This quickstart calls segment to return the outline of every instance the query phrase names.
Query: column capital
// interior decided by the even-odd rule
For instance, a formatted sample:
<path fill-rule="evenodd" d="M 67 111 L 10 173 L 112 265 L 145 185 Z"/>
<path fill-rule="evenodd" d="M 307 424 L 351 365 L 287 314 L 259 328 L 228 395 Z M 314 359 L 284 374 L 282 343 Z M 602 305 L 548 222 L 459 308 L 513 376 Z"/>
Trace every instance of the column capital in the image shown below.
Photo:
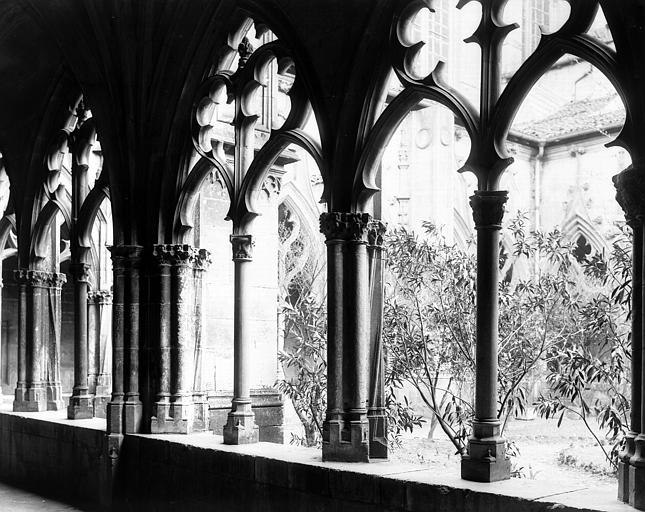
<path fill-rule="evenodd" d="M 61 288 L 67 281 L 65 274 L 59 273 L 36 270 L 24 269 L 19 269 L 14 271 L 14 278 L 18 284 L 27 284 L 38 287 L 46 287 Z"/>
<path fill-rule="evenodd" d="M 368 224 L 368 232 L 367 237 L 369 246 L 382 247 L 384 242 L 384 236 L 387 230 L 387 224 L 377 219 L 372 219 Z"/>
<path fill-rule="evenodd" d="M 114 245 L 107 248 L 110 251 L 113 263 L 113 267 L 117 270 L 125 269 L 127 267 L 134 267 L 138 266 L 141 260 L 143 252 L 143 247 L 138 245 Z"/>
<path fill-rule="evenodd" d="M 198 255 L 198 251 L 191 246 L 186 244 L 158 244 L 153 246 L 153 256 L 159 265 L 169 265 L 178 266 L 182 265 L 187 266 L 192 265 L 193 261 Z"/>
<path fill-rule="evenodd" d="M 88 283 L 91 271 L 91 265 L 87 263 L 80 263 L 71 263 L 69 267 L 70 272 L 74 279 L 78 282 L 83 282 Z"/>
<path fill-rule="evenodd" d="M 367 241 L 368 227 L 372 217 L 367 213 L 361 213 L 327 212 L 320 215 L 320 230 L 325 236 L 328 241 L 334 240 L 357 241 Z"/>
<path fill-rule="evenodd" d="M 13 275 L 14 279 L 15 282 L 20 285 L 24 285 L 28 283 L 27 275 L 29 271 L 30 270 L 24 269 L 18 269 L 13 271 Z"/>
<path fill-rule="evenodd" d="M 93 303 L 91 302 L 102 304 L 107 304 L 111 303 L 112 299 L 112 291 L 103 289 L 101 290 L 97 290 L 89 291 L 87 295 L 88 295 L 88 303 Z"/>
<path fill-rule="evenodd" d="M 505 210 L 505 205 L 508 199 L 508 191 L 481 191 L 477 190 L 474 195 L 470 197 L 470 205 L 472 209 L 476 229 L 488 229 L 497 230 L 501 229 L 503 217 Z"/>
<path fill-rule="evenodd" d="M 210 251 L 203 249 L 196 249 L 196 252 L 194 262 L 194 270 L 205 271 L 209 267 L 212 262 L 211 255 Z"/>
<path fill-rule="evenodd" d="M 611 178 L 616 189 L 616 199 L 624 212 L 627 223 L 631 225 L 637 220 L 641 221 L 645 220 L 645 170 L 631 166 Z"/>
<path fill-rule="evenodd" d="M 232 245 L 233 254 L 232 261 L 251 261 L 252 259 L 253 247 L 255 243 L 251 234 L 232 234 L 230 237 L 230 241 Z"/>

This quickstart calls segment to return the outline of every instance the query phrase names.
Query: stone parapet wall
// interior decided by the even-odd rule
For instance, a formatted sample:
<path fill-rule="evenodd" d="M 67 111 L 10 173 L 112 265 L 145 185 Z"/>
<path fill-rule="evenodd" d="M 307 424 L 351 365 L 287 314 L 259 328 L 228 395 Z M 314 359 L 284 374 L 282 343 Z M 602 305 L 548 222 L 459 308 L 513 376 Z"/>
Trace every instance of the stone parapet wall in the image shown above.
<path fill-rule="evenodd" d="M 326 511 L 361 512 L 377 511 L 401 512 L 465 511 L 470 512 L 532 512 L 556 510 L 563 512 L 590 510 L 620 512 L 634 510 L 616 501 L 615 486 L 565 488 L 561 485 L 523 479 L 517 479 L 489 484 L 474 483 L 451 477 L 424 466 L 382 462 L 366 464 L 322 463 L 319 450 L 267 443 L 239 446 L 223 446 L 221 436 L 205 433 L 186 435 L 126 435 L 122 438 L 114 481 L 108 478 L 108 438 L 103 431 L 104 422 L 98 419 L 68 421 L 60 411 L 33 414 L 0 412 L 0 479 L 68 501 L 86 510 L 106 510 L 123 511 L 142 511 L 303 512 Z"/>
<path fill-rule="evenodd" d="M 99 509 L 109 503 L 108 457 L 107 440 L 105 433 L 105 421 L 95 419 L 74 421 L 63 419 L 65 411 L 32 414 L 0 412 L 0 479 L 45 495 L 70 502 L 86 510 Z M 0 510 L 5 510 L 0 502 Z"/>

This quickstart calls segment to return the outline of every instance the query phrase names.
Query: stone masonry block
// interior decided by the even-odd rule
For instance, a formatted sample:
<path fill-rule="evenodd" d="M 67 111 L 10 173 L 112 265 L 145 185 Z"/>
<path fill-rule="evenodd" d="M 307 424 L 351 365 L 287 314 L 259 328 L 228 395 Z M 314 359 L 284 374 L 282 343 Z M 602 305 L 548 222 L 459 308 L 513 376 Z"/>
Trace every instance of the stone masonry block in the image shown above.
<path fill-rule="evenodd" d="M 288 463 L 285 461 L 278 460 L 262 457 L 255 457 L 255 479 L 258 483 L 281 487 L 288 487 L 289 483 L 288 474 Z"/>
<path fill-rule="evenodd" d="M 290 463 L 288 469 L 289 487 L 292 489 L 321 496 L 330 496 L 329 481 L 330 469 L 317 466 L 312 466 L 304 464 Z"/>
<path fill-rule="evenodd" d="M 329 474 L 329 481 L 330 493 L 333 498 L 344 500 L 357 501 L 367 503 L 379 503 L 380 499 L 380 492 L 378 478 L 373 475 L 352 472 L 349 468 L 341 471 L 337 470 L 331 470 Z"/>

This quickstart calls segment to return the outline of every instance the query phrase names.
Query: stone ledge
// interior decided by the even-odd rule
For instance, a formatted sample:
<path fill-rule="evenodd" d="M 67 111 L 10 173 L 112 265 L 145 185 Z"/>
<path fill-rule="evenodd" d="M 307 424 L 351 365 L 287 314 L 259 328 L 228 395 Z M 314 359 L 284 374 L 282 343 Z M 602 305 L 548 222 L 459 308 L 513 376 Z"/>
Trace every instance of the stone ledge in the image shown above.
<path fill-rule="evenodd" d="M 172 503 L 195 512 L 217 505 L 219 510 L 253 512 L 334 510 L 353 511 L 375 510 L 405 512 L 453 510 L 482 511 L 582 511 L 628 512 L 634 509 L 617 501 L 615 485 L 564 488 L 559 483 L 516 479 L 493 483 L 469 482 L 416 465 L 381 462 L 364 464 L 322 463 L 320 450 L 267 443 L 232 446 L 223 444 L 221 436 L 209 433 L 186 435 L 159 434 L 151 435 L 128 435 L 123 438 L 119 458 L 115 510 L 174 510 Z M 110 501 L 104 497 L 110 492 L 108 482 L 98 477 L 107 467 L 107 436 L 102 435 L 105 420 L 66 420 L 64 411 L 40 413 L 0 413 L 0 477 L 17 478 L 45 493 L 47 485 L 61 486 L 66 498 L 87 502 L 91 495 L 95 495 L 96 505 Z"/>

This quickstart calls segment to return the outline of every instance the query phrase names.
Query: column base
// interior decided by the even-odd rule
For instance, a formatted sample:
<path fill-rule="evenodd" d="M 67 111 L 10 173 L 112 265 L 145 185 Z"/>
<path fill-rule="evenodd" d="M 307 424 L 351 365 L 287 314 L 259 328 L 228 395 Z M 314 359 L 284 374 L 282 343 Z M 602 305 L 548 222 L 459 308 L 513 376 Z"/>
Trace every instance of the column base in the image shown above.
<path fill-rule="evenodd" d="M 62 410 L 66 410 L 66 404 L 63 398 L 62 387 L 60 383 L 56 382 L 52 383 L 48 383 L 46 387 L 47 393 L 47 409 L 55 411 Z"/>
<path fill-rule="evenodd" d="M 259 442 L 259 430 L 255 422 L 253 413 L 247 413 L 229 412 L 227 422 L 223 429 L 224 444 L 234 445 L 245 444 L 251 444 Z"/>
<path fill-rule="evenodd" d="M 47 396 L 45 388 L 40 386 L 34 387 L 16 388 L 15 397 L 13 404 L 13 412 L 40 412 L 48 410 Z"/>
<path fill-rule="evenodd" d="M 463 456 L 461 463 L 461 478 L 465 480 L 488 483 L 505 480 L 510 478 L 510 474 L 511 464 L 509 458 L 498 458 L 490 457 L 489 460 L 483 459 L 474 459 L 468 456 Z"/>
<path fill-rule="evenodd" d="M 629 477 L 630 467 L 629 463 L 621 460 L 619 460 L 618 463 L 617 473 L 618 487 L 617 499 L 625 503 L 629 502 L 629 485 L 630 479 Z"/>
<path fill-rule="evenodd" d="M 69 405 L 67 408 L 68 419 L 89 419 L 94 417 L 94 401 L 92 396 L 88 395 L 80 395 L 74 396 L 74 395 L 70 397 Z"/>
<path fill-rule="evenodd" d="M 636 466 L 630 465 L 629 470 L 629 504 L 633 507 L 639 510 L 645 510 L 645 467 L 641 466 Z"/>
<path fill-rule="evenodd" d="M 498 435 L 497 424 L 475 423 L 472 430 L 487 437 L 471 437 L 468 444 L 468 455 L 462 456 L 461 467 L 461 478 L 466 480 L 480 482 L 492 482 L 510 479 L 510 461 L 506 456 L 506 441 Z"/>
<path fill-rule="evenodd" d="M 123 433 L 139 433 L 142 419 L 142 403 L 138 400 L 133 400 L 127 401 L 123 403 Z"/>
<path fill-rule="evenodd" d="M 344 428 L 341 428 L 341 423 L 337 421 L 330 421 L 328 427 L 328 441 L 323 440 L 322 455 L 323 462 L 369 462 L 370 456 L 370 445 L 368 437 L 369 427 L 368 421 L 344 421 Z"/>
<path fill-rule="evenodd" d="M 101 418 L 106 418 L 107 414 L 107 405 L 110 401 L 110 394 L 100 395 L 97 394 L 93 399 L 94 417 Z"/>
<path fill-rule="evenodd" d="M 106 409 L 106 429 L 108 434 L 119 434 L 123 433 L 123 408 L 124 404 L 122 400 L 113 400 L 108 403 Z"/>
<path fill-rule="evenodd" d="M 209 418 L 209 406 L 208 401 L 205 395 L 197 395 L 193 397 L 194 414 L 193 431 L 196 432 L 204 432 L 208 430 Z"/>
<path fill-rule="evenodd" d="M 387 417 L 383 414 L 368 414 L 369 428 L 369 459 L 388 459 L 387 424 Z"/>
<path fill-rule="evenodd" d="M 155 405 L 154 415 L 151 419 L 151 433 L 170 433 L 189 434 L 194 431 L 194 404 L 190 403 L 180 403 L 158 402 Z"/>

